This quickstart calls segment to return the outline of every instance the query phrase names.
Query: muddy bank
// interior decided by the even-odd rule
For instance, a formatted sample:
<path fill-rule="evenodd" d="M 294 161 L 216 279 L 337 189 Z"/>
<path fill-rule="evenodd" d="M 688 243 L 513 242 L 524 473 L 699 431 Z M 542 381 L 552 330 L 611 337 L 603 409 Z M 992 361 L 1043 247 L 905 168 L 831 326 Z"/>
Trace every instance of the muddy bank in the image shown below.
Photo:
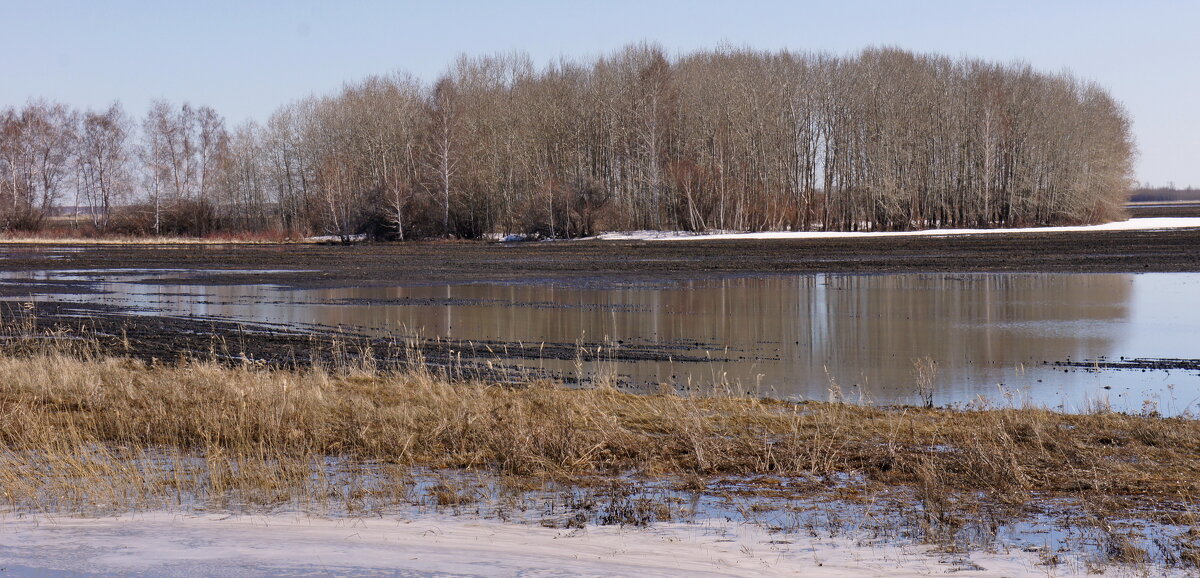
<path fill-rule="evenodd" d="M 398 244 L 233 246 L 8 246 L 0 250 L 0 272 L 126 268 L 179 270 L 170 281 L 181 283 L 228 284 L 268 283 L 298 288 L 491 282 L 566 282 L 609 286 L 669 282 L 673 280 L 787 273 L 1010 272 L 1200 272 L 1200 228 L 1168 231 L 1061 233 L 953 237 L 898 237 L 878 239 L 738 240 L 654 242 L 542 242 L 536 243 L 428 242 Z M 21 289 L 9 287 L 4 290 L 10 296 Z"/>
<path fill-rule="evenodd" d="M 570 384 L 578 383 L 579 376 L 564 372 L 554 372 L 515 363 L 543 361 L 614 362 L 664 361 L 720 363 L 728 359 L 707 353 L 716 345 L 692 340 L 633 344 L 622 341 L 589 341 L 529 343 L 462 339 L 370 336 L 342 328 L 316 325 L 307 327 L 225 321 L 217 318 L 144 314 L 102 304 L 2 301 L 0 307 L 0 349 L 7 352 L 37 351 L 49 342 L 78 347 L 85 354 L 127 356 L 150 363 L 172 363 L 187 360 L 215 360 L 234 365 L 250 364 L 281 369 L 303 368 L 318 364 L 339 367 L 360 365 L 386 369 L 403 369 L 419 363 L 451 379 L 477 379 L 515 384 L 546 378 Z M 635 387 L 620 380 L 613 384 L 619 387 Z"/>
<path fill-rule="evenodd" d="M 1071 367 L 1098 371 L 1104 369 L 1116 369 L 1150 371 L 1179 370 L 1200 372 L 1200 359 L 1145 358 L 1123 358 L 1115 359 L 1102 358 L 1077 361 L 1066 360 L 1051 363 L 1057 367 Z"/>

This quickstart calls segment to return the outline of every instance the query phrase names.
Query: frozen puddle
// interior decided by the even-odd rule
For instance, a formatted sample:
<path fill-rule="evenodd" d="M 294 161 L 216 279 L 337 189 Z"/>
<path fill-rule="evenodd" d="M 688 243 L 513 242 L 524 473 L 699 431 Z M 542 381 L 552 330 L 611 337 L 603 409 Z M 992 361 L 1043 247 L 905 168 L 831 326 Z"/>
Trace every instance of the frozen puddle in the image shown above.
<path fill-rule="evenodd" d="M 1038 565 L 1037 554 L 1020 551 L 944 555 L 924 547 L 856 543 L 848 538 L 814 539 L 805 534 L 770 534 L 753 525 L 718 522 L 657 524 L 649 528 L 590 527 L 585 530 L 565 530 L 447 517 L 400 520 L 375 518 L 334 520 L 282 515 L 240 516 L 145 513 L 105 518 L 82 518 L 8 515 L 0 520 L 0 574 L 15 575 L 145 574 L 160 575 L 270 575 L 328 574 L 560 576 L 720 576 L 724 575 L 887 576 L 920 576 L 950 574 L 961 576 L 1085 575 L 1086 567 L 1070 563 L 1051 568 Z"/>

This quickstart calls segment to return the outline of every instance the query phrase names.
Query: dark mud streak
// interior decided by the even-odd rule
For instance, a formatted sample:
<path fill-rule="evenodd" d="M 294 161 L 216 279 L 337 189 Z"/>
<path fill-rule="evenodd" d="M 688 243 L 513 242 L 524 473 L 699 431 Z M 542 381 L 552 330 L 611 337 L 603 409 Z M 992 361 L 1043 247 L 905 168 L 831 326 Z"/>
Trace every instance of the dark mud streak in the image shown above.
<path fill-rule="evenodd" d="M 1171 370 L 1200 371 L 1200 359 L 1148 358 L 1122 358 L 1115 360 L 1102 358 L 1098 359 L 1075 361 L 1068 360 L 1051 362 L 1050 365 L 1058 367 L 1082 368 L 1092 370 L 1111 369 L 1148 371 L 1149 370 Z"/>
<path fill-rule="evenodd" d="M 456 377 L 522 384 L 537 378 L 550 378 L 574 384 L 576 376 L 515 365 L 512 361 L 569 360 L 627 362 L 652 361 L 699 362 L 728 362 L 726 357 L 711 357 L 705 352 L 716 349 L 713 344 L 687 340 L 661 344 L 631 344 L 620 342 L 521 343 L 477 340 L 383 338 L 371 337 L 341 328 L 318 326 L 300 327 L 231 322 L 209 317 L 188 317 L 142 314 L 103 304 L 1 301 L 0 314 L 5 322 L 0 330 L 0 349 L 10 352 L 41 351 L 46 339 L 59 340 L 65 345 L 86 343 L 93 353 L 130 357 L 152 363 L 197 359 L 280 368 L 301 368 L 319 364 L 330 366 L 368 362 L 379 368 L 401 368 L 417 360 L 436 370 L 444 370 Z"/>

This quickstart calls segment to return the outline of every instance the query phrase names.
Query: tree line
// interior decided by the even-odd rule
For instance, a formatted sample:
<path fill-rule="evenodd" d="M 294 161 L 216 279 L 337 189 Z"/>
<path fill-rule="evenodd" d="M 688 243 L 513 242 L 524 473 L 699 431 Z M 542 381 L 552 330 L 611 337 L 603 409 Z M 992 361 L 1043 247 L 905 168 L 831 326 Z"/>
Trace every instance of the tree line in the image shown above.
<path fill-rule="evenodd" d="M 1023 64 L 1002 64 L 881 48 L 850 56 L 722 48 L 669 57 L 656 45 L 640 44 L 588 61 L 561 59 L 539 68 L 523 53 L 459 58 L 430 84 L 403 73 L 365 78 L 334 94 L 286 103 L 262 123 L 251 121 L 230 129 L 213 108 L 156 101 L 140 120 L 116 104 L 105 110 L 78 111 L 42 100 L 0 111 L 0 229 L 36 231 L 68 213 L 75 225 L 102 233 L 207 235 L 216 233 L 279 231 L 292 236 L 318 234 L 398 239 L 519 233 L 556 237 L 586 236 L 605 229 L 733 230 L 898 230 L 946 227 L 996 227 L 1098 222 L 1117 218 L 1131 189 L 1134 148 L 1127 112 L 1101 87 L 1066 74 L 1046 74 Z"/>
<path fill-rule="evenodd" d="M 1153 186 L 1145 184 L 1133 190 L 1129 200 L 1133 202 L 1200 202 L 1200 189 L 1189 186 L 1182 188 L 1178 188 L 1172 183 L 1166 186 Z"/>

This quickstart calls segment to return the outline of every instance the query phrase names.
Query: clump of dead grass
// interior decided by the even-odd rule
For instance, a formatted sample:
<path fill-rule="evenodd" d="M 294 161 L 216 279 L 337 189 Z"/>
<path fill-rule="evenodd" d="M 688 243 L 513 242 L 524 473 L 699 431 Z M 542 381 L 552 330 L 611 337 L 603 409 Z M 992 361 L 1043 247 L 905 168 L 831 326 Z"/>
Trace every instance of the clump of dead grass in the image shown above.
<path fill-rule="evenodd" d="M 202 361 L 152 365 L 123 358 L 92 358 L 52 353 L 0 357 L 0 442 L 6 488 L 27 484 L 39 467 L 24 455 L 80 461 L 79 472 L 97 467 L 97 477 L 122 479 L 120 455 L 112 451 L 203 456 L 206 481 L 216 487 L 256 477 L 255 464 L 273 464 L 252 485 L 272 489 L 272 478 L 296 464 L 297 472 L 326 457 L 434 468 L 480 469 L 508 474 L 566 478 L 590 474 L 786 476 L 848 474 L 876 482 L 917 487 L 930 505 L 951 491 L 984 492 L 998 501 L 1020 505 L 1033 495 L 1094 493 L 1140 500 L 1173 500 L 1198 494 L 1195 472 L 1200 466 L 1200 423 L 1192 420 L 1115 414 L 1065 415 L 1037 409 L 964 410 L 866 407 L 827 403 L 794 403 L 734 396 L 633 395 L 610 388 L 569 389 L 544 380 L 518 387 L 486 382 L 450 383 L 420 368 L 396 372 L 321 368 L 279 370 Z"/>

